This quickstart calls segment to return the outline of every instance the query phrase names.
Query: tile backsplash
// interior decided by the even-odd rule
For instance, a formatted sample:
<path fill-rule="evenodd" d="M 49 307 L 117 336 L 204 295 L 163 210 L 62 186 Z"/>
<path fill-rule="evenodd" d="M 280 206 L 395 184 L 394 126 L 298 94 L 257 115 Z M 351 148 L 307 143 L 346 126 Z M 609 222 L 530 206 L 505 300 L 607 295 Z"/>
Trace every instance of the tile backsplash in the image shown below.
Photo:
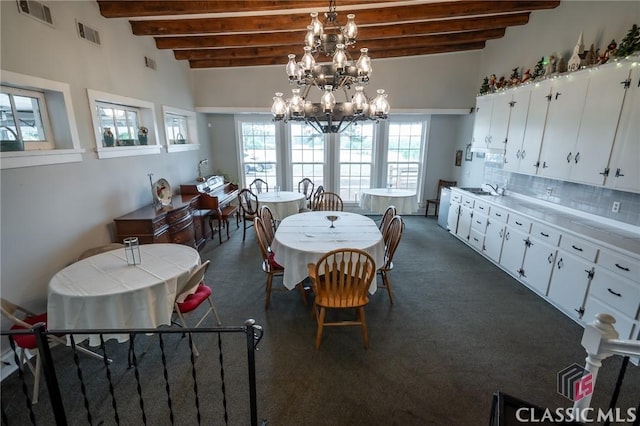
<path fill-rule="evenodd" d="M 612 190 L 606 188 L 556 180 L 547 178 L 508 172 L 503 170 L 503 154 L 487 154 L 485 159 L 484 176 L 484 183 L 506 187 L 507 192 L 512 192 L 553 203 L 577 210 L 640 227 L 640 194 Z M 620 202 L 619 212 L 615 213 L 611 211 L 614 201 Z M 547 189 L 551 187 L 551 195 L 547 195 Z"/>

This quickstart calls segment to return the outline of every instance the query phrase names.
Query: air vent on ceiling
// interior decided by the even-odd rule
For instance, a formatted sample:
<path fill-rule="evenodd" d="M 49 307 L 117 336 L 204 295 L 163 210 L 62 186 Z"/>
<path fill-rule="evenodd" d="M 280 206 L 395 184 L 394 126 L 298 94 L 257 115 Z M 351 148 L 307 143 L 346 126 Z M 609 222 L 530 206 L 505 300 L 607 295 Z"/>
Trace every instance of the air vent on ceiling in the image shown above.
<path fill-rule="evenodd" d="M 100 45 L 100 41 L 99 32 L 96 30 L 76 20 L 78 34 L 81 38 L 85 39 L 95 44 Z"/>
<path fill-rule="evenodd" d="M 144 58 L 145 66 L 148 68 L 155 70 L 156 68 L 156 61 L 146 56 Z"/>
<path fill-rule="evenodd" d="M 53 22 L 51 14 L 50 8 L 42 3 L 34 0 L 18 0 L 18 8 L 20 13 L 25 14 L 42 22 L 53 26 Z"/>

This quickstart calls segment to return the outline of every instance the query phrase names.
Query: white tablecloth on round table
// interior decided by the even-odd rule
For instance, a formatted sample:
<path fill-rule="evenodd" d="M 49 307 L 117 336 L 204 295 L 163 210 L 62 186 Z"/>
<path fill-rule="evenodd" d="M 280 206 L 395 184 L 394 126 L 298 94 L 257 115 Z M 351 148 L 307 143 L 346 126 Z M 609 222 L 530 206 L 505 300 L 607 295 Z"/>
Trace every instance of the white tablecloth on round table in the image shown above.
<path fill-rule="evenodd" d="M 397 189 L 377 188 L 367 189 L 362 191 L 360 201 L 360 208 L 374 212 L 383 213 L 390 204 L 395 206 L 398 214 L 411 214 L 417 211 L 418 207 L 417 197 L 415 191 L 409 190 Z"/>
<path fill-rule="evenodd" d="M 337 248 L 355 248 L 363 250 L 371 255 L 376 263 L 376 269 L 382 266 L 384 262 L 384 242 L 381 234 L 375 222 L 366 216 L 353 213 L 343 212 L 318 211 L 303 213 L 288 217 L 281 222 L 277 230 L 271 247 L 275 254 L 275 261 L 284 267 L 284 273 L 283 282 L 286 288 L 292 289 L 308 276 L 308 263 L 315 263 L 326 253 Z M 340 218 L 335 223 L 335 228 L 330 228 L 331 223 L 326 219 L 326 215 L 336 215 Z M 375 277 L 368 292 L 372 294 L 377 290 L 377 283 Z"/>
<path fill-rule="evenodd" d="M 175 244 L 149 244 L 140 246 L 141 265 L 127 265 L 124 249 L 118 249 L 81 260 L 68 266 L 56 274 L 49 282 L 48 301 L 48 329 L 108 329 L 131 328 L 155 328 L 164 324 L 170 324 L 176 294 L 185 284 L 190 274 L 200 263 L 200 256 L 196 249 L 183 245 Z M 95 346 L 100 344 L 99 335 L 76 335 L 77 342 L 89 338 L 90 345 Z M 119 342 L 126 341 L 129 335 L 107 335 L 105 338 L 117 338 Z"/>
<path fill-rule="evenodd" d="M 266 192 L 257 194 L 259 205 L 268 205 L 272 211 L 275 219 L 278 220 L 282 220 L 288 216 L 299 213 L 299 209 L 306 207 L 306 199 L 303 193 L 288 191 L 280 191 L 279 194 L 275 192 Z"/>

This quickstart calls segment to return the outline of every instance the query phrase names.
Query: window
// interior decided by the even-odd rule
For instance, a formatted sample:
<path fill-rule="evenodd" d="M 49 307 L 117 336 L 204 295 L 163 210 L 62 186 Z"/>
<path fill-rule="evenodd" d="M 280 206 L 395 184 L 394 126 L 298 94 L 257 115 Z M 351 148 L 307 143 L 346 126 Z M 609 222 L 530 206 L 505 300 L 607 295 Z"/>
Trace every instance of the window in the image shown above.
<path fill-rule="evenodd" d="M 414 122 L 395 122 L 389 123 L 387 153 L 386 157 L 387 169 L 387 183 L 395 188 L 415 190 L 418 191 L 418 185 L 421 180 L 420 175 L 420 166 L 423 157 L 424 125 L 422 121 L 416 121 Z"/>
<path fill-rule="evenodd" d="M 167 152 L 175 152 L 193 150 L 199 149 L 199 143 L 197 137 L 197 130 L 196 115 L 194 112 L 171 107 L 167 106 L 163 106 L 163 110 Z"/>
<path fill-rule="evenodd" d="M 0 169 L 6 169 L 76 162 L 81 162 L 84 151 L 81 147 L 72 107 L 71 92 L 68 84 L 22 74 L 1 70 L 0 111 Z"/>
<path fill-rule="evenodd" d="M 241 155 L 241 164 L 243 185 L 246 187 L 256 178 L 260 178 L 266 181 L 270 187 L 274 187 L 278 185 L 277 178 L 277 135 L 275 123 L 271 119 L 259 118 L 254 119 L 242 119 L 237 121 L 240 135 L 239 147 Z"/>
<path fill-rule="evenodd" d="M 362 123 L 364 124 L 352 125 L 343 132 L 339 134 L 339 163 L 340 167 L 339 176 L 339 193 L 344 201 L 359 202 L 358 198 L 361 193 L 362 189 L 366 189 L 371 188 L 372 176 L 374 141 L 374 123 Z"/>
<path fill-rule="evenodd" d="M 185 144 L 189 137 L 189 134 L 187 126 L 187 117 L 173 113 L 165 113 L 165 122 L 167 139 L 170 144 Z"/>
<path fill-rule="evenodd" d="M 91 107 L 97 154 L 99 159 L 139 155 L 155 154 L 160 153 L 160 145 L 158 141 L 155 117 L 155 108 L 154 103 L 87 89 L 89 103 Z"/>
<path fill-rule="evenodd" d="M 297 191 L 297 183 L 306 177 L 312 180 L 316 188 L 320 185 L 325 185 L 324 180 L 325 150 L 325 140 L 324 135 L 318 133 L 309 126 L 298 122 L 292 122 L 290 127 L 291 137 L 291 154 L 293 189 Z"/>
<path fill-rule="evenodd" d="M 15 151 L 45 149 L 54 149 L 54 143 L 50 139 L 52 134 L 45 105 L 44 93 L 2 86 L 0 94 L 0 144 L 2 151 Z"/>

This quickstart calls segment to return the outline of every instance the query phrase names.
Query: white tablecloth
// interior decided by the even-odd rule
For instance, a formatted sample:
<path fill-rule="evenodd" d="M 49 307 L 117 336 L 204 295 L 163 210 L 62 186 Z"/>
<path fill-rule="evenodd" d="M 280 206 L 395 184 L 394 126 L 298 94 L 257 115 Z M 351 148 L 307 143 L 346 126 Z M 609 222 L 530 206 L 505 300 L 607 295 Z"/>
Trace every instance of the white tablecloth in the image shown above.
<path fill-rule="evenodd" d="M 200 263 L 199 253 L 191 247 L 177 244 L 151 244 L 140 246 L 141 265 L 127 265 L 124 249 L 118 249 L 81 260 L 68 266 L 56 274 L 49 282 L 48 303 L 48 329 L 107 329 L 130 328 L 155 328 L 164 324 L 170 324 L 176 294 L 186 282 L 190 274 Z M 88 338 L 91 346 L 100 345 L 99 335 L 76 335 L 78 342 Z M 117 338 L 119 342 L 127 341 L 128 334 L 104 336 L 106 338 Z"/>
<path fill-rule="evenodd" d="M 360 208 L 374 212 L 383 213 L 390 204 L 395 206 L 398 214 L 411 214 L 417 211 L 418 207 L 417 197 L 415 191 L 399 189 L 376 188 L 372 189 L 367 189 L 362 191 L 360 201 Z"/>
<path fill-rule="evenodd" d="M 376 269 L 384 264 L 384 242 L 381 234 L 375 222 L 363 215 L 345 212 L 317 211 L 319 212 L 308 212 L 288 217 L 282 221 L 278 227 L 271 247 L 275 254 L 275 261 L 284 267 L 284 273 L 283 282 L 286 288 L 292 289 L 308 276 L 308 263 L 315 263 L 326 253 L 337 248 L 357 248 L 365 251 L 373 257 L 376 263 Z M 331 223 L 326 219 L 326 215 L 336 215 L 340 218 L 335 223 L 335 228 L 330 228 Z M 377 290 L 377 283 L 375 277 L 368 292 L 372 294 Z"/>
<path fill-rule="evenodd" d="M 276 220 L 282 220 L 288 216 L 299 213 L 299 209 L 306 207 L 306 200 L 303 193 L 288 191 L 280 191 L 278 195 L 276 192 L 265 192 L 257 195 L 259 205 L 268 205 L 270 209 L 271 209 Z"/>

